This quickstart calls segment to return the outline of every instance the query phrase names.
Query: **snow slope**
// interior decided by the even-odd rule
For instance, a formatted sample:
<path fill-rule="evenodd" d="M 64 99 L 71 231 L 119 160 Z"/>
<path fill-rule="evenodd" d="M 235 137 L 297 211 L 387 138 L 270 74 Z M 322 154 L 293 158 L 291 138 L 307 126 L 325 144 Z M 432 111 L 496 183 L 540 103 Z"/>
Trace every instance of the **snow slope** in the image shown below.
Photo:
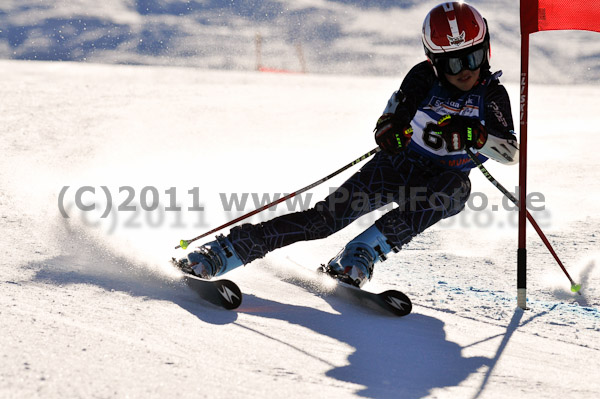
<path fill-rule="evenodd" d="M 369 290 L 398 287 L 414 299 L 413 315 L 400 319 L 378 314 L 304 288 L 291 281 L 333 256 L 348 240 L 375 220 L 371 215 L 328 239 L 292 245 L 229 275 L 246 293 L 242 307 L 234 313 L 203 303 L 181 283 L 166 260 L 185 252 L 173 249 L 180 239 L 193 237 L 241 213 L 227 210 L 223 198 L 249 193 L 246 211 L 254 208 L 250 196 L 289 192 L 309 184 L 373 148 L 371 127 L 400 79 L 392 78 L 262 74 L 177 68 L 13 61 L 0 61 L 2 120 L 0 138 L 0 254 L 0 397 L 239 397 L 506 398 L 594 398 L 600 396 L 600 311 L 598 226 L 600 217 L 596 199 L 600 191 L 596 175 L 600 163 L 591 144 L 600 132 L 595 117 L 599 89 L 585 86 L 531 86 L 529 190 L 543 195 L 545 208 L 534 213 L 574 278 L 583 283 L 583 296 L 572 295 L 565 277 L 532 230 L 529 234 L 529 307 L 526 312 L 516 309 L 516 232 L 513 212 L 504 211 L 501 195 L 476 170 L 471 174 L 475 195 L 466 212 L 425 232 L 375 271 Z M 509 189 L 517 185 L 517 168 L 489 163 L 490 172 Z M 313 203 L 346 178 L 347 173 L 313 192 Z M 76 190 L 85 188 L 80 206 L 97 205 L 94 211 L 77 211 Z M 517 113 L 518 86 L 507 85 Z M 111 194 L 113 209 L 102 218 L 108 202 L 103 186 Z M 479 211 L 473 210 L 484 197 L 489 203 Z M 265 218 L 287 211 L 281 206 Z M 125 203 L 129 191 L 136 193 L 133 201 Z M 118 205 L 135 207 L 135 211 L 119 210 Z M 157 194 L 157 210 L 150 210 Z M 179 205 L 182 211 L 164 210 Z"/>

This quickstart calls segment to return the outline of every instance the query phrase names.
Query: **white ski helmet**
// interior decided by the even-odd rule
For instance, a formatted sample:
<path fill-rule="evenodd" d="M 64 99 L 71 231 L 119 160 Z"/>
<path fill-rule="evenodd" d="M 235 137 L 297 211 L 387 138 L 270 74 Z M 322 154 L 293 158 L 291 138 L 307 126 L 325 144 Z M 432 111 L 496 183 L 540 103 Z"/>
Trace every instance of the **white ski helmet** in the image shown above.
<path fill-rule="evenodd" d="M 426 55 L 434 67 L 437 75 L 441 77 L 440 72 L 455 75 L 464 69 L 475 70 L 481 67 L 489 67 L 490 48 L 489 43 L 489 33 L 486 21 L 474 7 L 462 2 L 447 2 L 437 6 L 430 11 L 424 20 L 422 32 L 422 39 Z"/>

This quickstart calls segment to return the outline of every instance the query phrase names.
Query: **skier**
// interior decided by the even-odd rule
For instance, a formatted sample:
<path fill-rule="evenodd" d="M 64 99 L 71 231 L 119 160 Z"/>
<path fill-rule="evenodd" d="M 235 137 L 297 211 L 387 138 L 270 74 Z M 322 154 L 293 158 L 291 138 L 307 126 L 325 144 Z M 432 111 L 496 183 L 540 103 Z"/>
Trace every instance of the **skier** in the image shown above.
<path fill-rule="evenodd" d="M 438 5 L 429 12 L 423 23 L 422 38 L 427 60 L 415 65 L 404 78 L 398 91 L 393 93 L 375 127 L 375 140 L 382 151 L 331 194 L 311 209 L 281 216 L 259 224 L 244 224 L 189 253 L 187 257 L 175 262 L 183 271 L 205 278 L 212 278 L 263 257 L 269 252 L 298 241 L 324 238 L 345 227 L 361 216 L 393 202 L 400 206 L 385 214 L 366 230 L 348 243 L 325 267 L 324 271 L 344 282 L 360 287 L 372 278 L 375 263 L 386 260 L 389 253 L 398 251 L 414 237 L 437 222 L 460 212 L 469 198 L 471 186 L 468 174 L 475 165 L 464 150 L 469 147 L 482 162 L 489 158 L 504 164 L 517 163 L 518 147 L 514 134 L 508 94 L 499 82 L 500 72 L 490 73 L 490 41 L 487 22 L 476 9 L 465 3 L 449 2 Z"/>

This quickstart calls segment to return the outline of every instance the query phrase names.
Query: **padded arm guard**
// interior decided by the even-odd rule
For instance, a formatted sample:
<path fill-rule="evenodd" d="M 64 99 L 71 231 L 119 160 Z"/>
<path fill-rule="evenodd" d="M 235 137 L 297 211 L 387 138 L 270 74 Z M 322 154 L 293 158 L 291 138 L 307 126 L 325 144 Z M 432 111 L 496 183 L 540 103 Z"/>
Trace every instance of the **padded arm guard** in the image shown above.
<path fill-rule="evenodd" d="M 483 146 L 483 147 L 477 151 L 489 158 L 501 163 L 510 165 L 518 163 L 519 157 L 519 147 L 516 139 L 511 139 L 499 138 L 489 133 L 487 140 Z"/>

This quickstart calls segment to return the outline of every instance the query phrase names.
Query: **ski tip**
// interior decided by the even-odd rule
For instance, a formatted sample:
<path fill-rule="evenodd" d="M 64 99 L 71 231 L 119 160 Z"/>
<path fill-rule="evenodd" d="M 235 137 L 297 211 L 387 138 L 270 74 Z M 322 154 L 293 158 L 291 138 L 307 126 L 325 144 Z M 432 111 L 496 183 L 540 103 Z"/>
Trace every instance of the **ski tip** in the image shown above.
<path fill-rule="evenodd" d="M 217 286 L 218 291 L 221 297 L 221 302 L 224 308 L 231 310 L 238 308 L 241 305 L 243 296 L 241 291 L 238 286 L 234 283 L 228 280 L 216 280 L 215 283 Z"/>
<path fill-rule="evenodd" d="M 389 310 L 397 316 L 405 316 L 411 313 L 412 309 L 412 303 L 409 297 L 403 293 L 399 291 L 395 290 L 390 290 L 379 294 L 386 304 Z"/>
<path fill-rule="evenodd" d="M 241 290 L 235 283 L 229 280 L 208 280 L 190 274 L 184 273 L 183 276 L 183 281 L 202 298 L 213 304 L 224 308 L 228 310 L 232 310 L 237 308 L 241 305 L 243 297 Z"/>

